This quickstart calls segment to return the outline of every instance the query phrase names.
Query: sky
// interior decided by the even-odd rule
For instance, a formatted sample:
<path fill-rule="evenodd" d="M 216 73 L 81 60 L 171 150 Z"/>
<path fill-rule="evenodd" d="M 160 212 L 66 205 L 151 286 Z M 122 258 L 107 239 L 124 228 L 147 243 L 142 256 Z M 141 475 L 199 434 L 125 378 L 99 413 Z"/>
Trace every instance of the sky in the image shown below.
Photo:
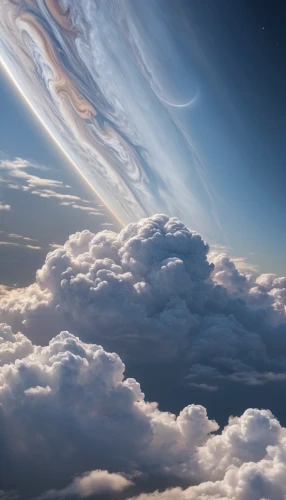
<path fill-rule="evenodd" d="M 0 500 L 90 499 L 101 500 L 286 500 L 286 374 L 285 181 L 285 96 L 286 4 L 277 0 L 143 0 L 2 0 L 0 7 L 0 443 Z"/>
<path fill-rule="evenodd" d="M 120 127 L 130 114 L 135 117 L 142 146 L 154 160 L 148 162 L 143 156 L 138 164 L 138 180 L 132 173 L 129 181 L 121 177 L 122 187 L 117 207 L 125 202 L 132 205 L 131 209 L 124 207 L 116 213 L 127 222 L 137 210 L 139 215 L 168 211 L 181 217 L 189 226 L 202 233 L 209 243 L 226 245 L 233 256 L 242 257 L 259 266 L 262 271 L 283 274 L 285 239 L 282 229 L 285 215 L 284 176 L 285 147 L 283 137 L 285 72 L 284 67 L 285 37 L 282 22 L 285 7 L 280 2 L 231 2 L 222 0 L 214 6 L 213 2 L 205 1 L 203 7 L 200 2 L 169 2 L 166 10 L 165 2 L 149 0 L 147 9 L 141 2 L 126 3 L 129 24 L 137 29 L 133 34 L 135 42 L 150 65 L 145 81 L 138 80 L 138 60 L 135 66 L 128 47 L 118 38 L 120 56 L 125 51 L 129 66 L 121 62 L 113 67 L 121 84 L 120 97 L 126 99 L 126 116 L 113 117 L 113 127 L 123 138 L 132 132 Z M 40 147 L 36 123 L 3 74 L 1 84 L 3 96 L 1 118 L 4 130 L 2 152 L 15 157 L 16 149 L 23 152 L 22 157 L 65 166 L 66 172 L 73 170 L 41 132 L 44 146 Z M 118 174 L 111 168 L 106 185 L 99 188 L 99 177 L 91 181 L 105 198 L 108 205 L 112 205 L 119 180 Z M 194 103 L 184 108 L 168 106 L 160 97 L 168 102 L 185 103 L 194 98 Z M 122 71 L 129 72 L 129 82 L 135 82 L 127 91 L 128 84 L 122 80 Z M 73 153 L 77 161 L 83 162 L 82 152 Z M 112 102 L 112 87 L 110 83 L 110 93 L 104 96 Z M 133 145 L 134 154 L 141 155 L 138 146 Z M 113 59 L 116 48 L 111 44 L 110 49 Z M 117 35 L 112 27 L 110 41 Z M 142 108 L 142 99 L 148 103 L 148 108 Z M 171 147 L 164 154 L 168 142 Z M 93 36 L 105 37 L 99 32 Z M 106 8 L 101 13 L 104 19 Z M 111 120 L 107 113 L 104 119 Z M 147 131 L 145 120 L 149 121 Z"/>
<path fill-rule="evenodd" d="M 21 100 L 3 72 L 0 79 L 1 94 L 1 127 L 0 150 L 1 175 L 0 190 L 2 204 L 11 208 L 0 212 L 1 228 L 0 237 L 1 243 L 1 258 L 0 262 L 1 278 L 1 285 L 10 286 L 26 286 L 33 281 L 36 271 L 43 262 L 48 251 L 52 249 L 54 245 L 60 245 L 65 242 L 69 235 L 83 228 L 97 231 L 103 228 L 102 224 L 107 224 L 107 227 L 118 227 L 118 221 L 111 216 L 86 183 L 82 181 L 70 166 L 64 156 L 59 153 L 52 140 L 48 138 L 27 107 Z M 26 180 L 11 177 L 11 170 L 4 168 L 8 161 L 14 163 L 16 158 L 21 158 L 22 164 L 27 161 L 27 172 L 39 178 L 47 178 L 58 183 L 55 189 L 47 184 L 42 186 L 37 190 L 29 189 L 23 191 L 20 186 L 28 187 Z M 61 195 L 69 195 L 78 197 L 78 199 L 63 199 Z M 72 210 L 72 204 L 79 207 Z M 32 195 L 32 190 L 39 193 Z M 47 170 L 40 170 L 43 166 Z M 44 193 L 47 188 L 50 192 Z M 62 206 L 61 203 L 70 203 Z M 85 204 L 80 200 L 86 200 Z M 90 210 L 85 209 L 90 206 Z"/>
<path fill-rule="evenodd" d="M 211 181 L 222 201 L 219 214 L 226 231 L 227 237 L 236 250 L 245 251 L 245 240 L 255 255 L 256 262 L 269 271 L 271 266 L 277 266 L 281 273 L 286 268 L 281 249 L 286 245 L 282 229 L 285 216 L 285 199 L 283 191 L 283 185 L 285 181 L 285 148 L 283 131 L 285 127 L 285 33 L 283 23 L 285 16 L 285 5 L 281 2 L 227 2 L 221 1 L 216 3 L 205 1 L 203 9 L 200 2 L 191 2 L 188 9 L 188 1 L 184 5 L 189 13 L 188 26 L 199 46 L 200 56 L 203 61 L 200 67 L 203 71 L 201 78 L 206 94 L 206 108 L 201 119 L 204 137 L 203 152 L 208 155 L 207 161 Z M 275 265 L 268 257 L 274 253 Z M 193 47 L 189 46 L 190 53 Z"/>

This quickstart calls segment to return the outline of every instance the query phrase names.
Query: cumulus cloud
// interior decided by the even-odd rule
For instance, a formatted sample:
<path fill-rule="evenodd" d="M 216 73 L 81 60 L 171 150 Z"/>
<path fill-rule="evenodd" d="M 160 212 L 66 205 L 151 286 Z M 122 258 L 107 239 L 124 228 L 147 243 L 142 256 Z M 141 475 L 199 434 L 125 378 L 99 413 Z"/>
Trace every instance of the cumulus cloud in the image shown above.
<path fill-rule="evenodd" d="M 26 493 L 30 489 L 50 489 L 52 483 L 59 486 L 76 473 L 82 474 L 86 470 L 106 469 L 107 471 L 133 474 L 137 471 L 165 477 L 171 474 L 179 478 L 192 476 L 198 467 L 198 462 L 195 456 L 197 449 L 205 444 L 209 435 L 219 427 L 216 423 L 208 419 L 206 411 L 202 406 L 191 405 L 182 410 L 178 416 L 160 411 L 156 403 L 146 403 L 138 383 L 133 379 L 124 379 L 124 365 L 116 353 L 107 353 L 102 347 L 92 344 L 86 344 L 67 332 L 62 332 L 45 347 L 34 346 L 20 334 L 14 336 L 9 328 L 4 326 L 4 337 L 12 354 L 5 364 L 0 368 L 0 409 L 1 427 L 6 431 L 1 437 L 1 451 L 3 458 L 3 474 L 6 490 L 16 487 Z M 102 488 L 119 489 L 129 483 L 115 476 L 110 477 L 104 473 L 93 472 L 75 480 L 68 488 L 69 493 L 73 491 L 83 494 L 90 489 Z M 37 480 L 31 487 L 31 480 L 34 476 Z M 67 492 L 66 487 L 59 489 Z"/>
<path fill-rule="evenodd" d="M 209 248 L 200 235 L 191 231 L 177 219 L 158 215 L 129 225 L 118 234 L 108 229 L 96 234 L 86 231 L 76 233 L 61 247 L 50 252 L 31 287 L 4 292 L 0 299 L 1 316 L 13 326 L 0 325 L 0 413 L 1 427 L 0 442 L 3 459 L 4 495 L 17 490 L 21 498 L 63 498 L 110 494 L 118 498 L 145 500 L 284 500 L 286 493 L 286 429 L 269 410 L 246 407 L 247 397 L 255 398 L 259 388 L 271 383 L 275 389 L 281 385 L 285 394 L 286 372 L 285 353 L 285 301 L 286 279 L 270 274 L 254 275 L 238 270 L 234 262 L 224 253 L 209 257 Z M 221 429 L 216 421 L 208 417 L 206 406 L 197 403 L 197 398 L 190 399 L 175 412 L 162 411 L 160 404 L 169 390 L 169 402 L 176 398 L 183 386 L 204 395 L 210 402 L 210 416 L 224 403 Z M 129 372 L 141 373 L 142 384 L 152 392 L 152 385 L 157 387 L 156 402 L 148 402 L 137 380 L 125 374 L 123 359 Z M 234 414 L 238 398 L 239 387 L 243 387 L 241 416 L 226 419 L 226 415 Z M 54 338 L 55 333 L 68 325 L 73 333 L 63 331 Z"/>
<path fill-rule="evenodd" d="M 32 353 L 34 349 L 32 344 L 30 340 L 26 337 L 20 333 L 14 334 L 12 331 L 11 327 L 5 324 L 1 323 L 0 326 L 0 366 L 9 363 L 16 361 L 17 359 L 21 359 Z"/>
<path fill-rule="evenodd" d="M 94 470 L 74 479 L 70 485 L 61 490 L 51 490 L 38 497 L 38 500 L 47 500 L 59 498 L 70 498 L 71 496 L 75 496 L 79 498 L 85 498 L 92 495 L 97 494 L 118 492 L 122 491 L 132 484 L 132 482 L 121 475 L 102 470 Z"/>
<path fill-rule="evenodd" d="M 225 245 L 219 244 L 212 244 L 209 249 L 208 259 L 211 263 L 217 256 L 223 255 L 229 258 L 234 264 L 236 268 L 240 271 L 244 273 L 248 273 L 259 274 L 260 269 L 258 265 L 252 263 L 245 257 L 239 256 L 241 257 L 233 256 L 229 255 L 230 251 Z M 249 254 L 251 257 L 255 254 L 251 253 Z"/>
<path fill-rule="evenodd" d="M 220 435 L 211 436 L 205 445 L 198 449 L 198 456 L 202 472 L 206 480 L 196 486 L 192 486 L 184 490 L 180 487 L 150 494 L 142 494 L 135 498 L 139 500 L 227 500 L 259 500 L 263 499 L 284 500 L 286 493 L 286 455 L 285 451 L 286 439 L 286 429 L 281 427 L 279 423 L 273 416 L 270 411 L 249 409 L 239 418 L 230 418 L 229 423 Z"/>
<path fill-rule="evenodd" d="M 157 403 L 147 403 L 136 379 L 124 378 L 124 365 L 117 354 L 106 352 L 101 346 L 85 343 L 68 332 L 62 332 L 50 341 L 49 345 L 44 347 L 34 346 L 26 339 L 27 346 L 0 368 L 0 408 L 1 428 L 5 430 L 1 435 L 1 448 L 5 491 L 17 490 L 21 499 L 38 495 L 40 499 L 69 498 L 73 496 L 80 498 L 98 494 L 127 491 L 123 498 L 131 498 L 129 487 L 134 487 L 137 500 L 206 500 L 210 499 L 249 500 L 283 500 L 286 493 L 286 430 L 269 410 L 248 409 L 239 417 L 230 417 L 228 424 L 218 433 L 218 423 L 209 419 L 203 406 L 191 404 L 176 415 L 159 410 Z M 14 335 L 6 325 L 1 325 L 7 342 L 24 344 L 24 335 Z M 150 491 L 150 486 L 156 485 L 156 479 L 161 492 L 138 494 L 138 491 Z"/>
<path fill-rule="evenodd" d="M 68 329 L 85 341 L 100 343 L 108 350 L 115 350 L 127 364 L 128 370 L 137 377 L 144 372 L 143 385 L 159 401 L 168 393 L 181 393 L 183 385 L 188 398 L 189 390 L 218 398 L 222 387 L 224 392 L 227 386 L 232 403 L 242 412 L 245 407 L 243 400 L 235 397 L 234 387 L 244 386 L 255 402 L 260 405 L 258 386 L 275 383 L 284 388 L 286 362 L 282 354 L 286 349 L 285 279 L 270 275 L 257 276 L 240 271 L 226 254 L 215 255 L 209 263 L 209 248 L 200 235 L 191 231 L 177 219 L 160 214 L 129 225 L 118 233 L 106 229 L 96 235 L 87 230 L 72 235 L 63 246 L 48 254 L 44 265 L 37 273 L 36 282 L 28 288 L 5 294 L 0 300 L 0 309 L 3 319 L 35 341 L 45 344 L 54 334 L 55 330 Z M 213 411 L 221 411 L 219 418 L 225 421 L 229 413 L 227 404 L 215 405 L 213 401 Z M 165 385 L 163 391 L 156 382 L 158 370 Z M 176 372 L 176 378 L 170 376 Z"/>
<path fill-rule="evenodd" d="M 269 446 L 264 458 L 258 462 L 251 461 L 245 463 L 239 467 L 231 466 L 227 470 L 223 479 L 216 481 L 209 481 L 202 483 L 198 486 L 190 487 L 184 490 L 178 487 L 161 492 L 157 491 L 152 494 L 142 494 L 136 497 L 136 500 L 242 500 L 284 500 L 286 493 L 286 485 L 285 478 L 286 472 L 285 449 L 285 436 L 283 441 L 275 446 Z"/>
<path fill-rule="evenodd" d="M 11 206 L 9 204 L 5 204 L 2 202 L 0 202 L 0 211 L 9 211 L 11 210 Z"/>
<path fill-rule="evenodd" d="M 271 273 L 258 275 L 244 272 L 237 269 L 234 261 L 229 258 L 226 254 L 220 254 L 211 259 L 215 267 L 212 277 L 214 283 L 225 287 L 230 295 L 243 299 L 252 309 L 263 309 L 267 314 L 269 319 L 273 322 L 285 322 L 286 318 L 286 278 L 277 276 Z"/>

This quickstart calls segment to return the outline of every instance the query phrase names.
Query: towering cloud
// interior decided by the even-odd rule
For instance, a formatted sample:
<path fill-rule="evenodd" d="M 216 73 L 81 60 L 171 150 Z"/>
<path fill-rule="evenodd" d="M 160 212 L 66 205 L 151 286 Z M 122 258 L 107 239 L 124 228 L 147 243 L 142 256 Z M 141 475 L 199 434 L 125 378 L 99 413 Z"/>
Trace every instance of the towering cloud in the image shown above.
<path fill-rule="evenodd" d="M 251 404 L 270 404 L 262 389 L 265 384 L 275 384 L 276 398 L 273 404 L 280 418 L 286 421 L 285 412 L 280 404 L 285 385 L 285 360 L 283 353 L 286 347 L 285 279 L 269 275 L 254 276 L 240 272 L 225 254 L 212 256 L 212 264 L 208 259 L 208 246 L 197 233 L 191 232 L 180 220 L 162 215 L 157 215 L 129 225 L 119 233 L 105 230 L 95 235 L 88 231 L 73 234 L 63 247 L 48 254 L 44 265 L 37 273 L 36 282 L 28 288 L 7 293 L 0 300 L 0 308 L 2 319 L 37 343 L 46 344 L 56 331 L 67 329 L 85 341 L 100 343 L 106 350 L 115 350 L 127 364 L 128 373 L 139 377 L 147 394 L 168 408 L 170 400 L 178 402 L 172 407 L 175 412 L 192 398 L 204 404 L 210 404 L 216 418 L 226 421 L 230 408 L 221 400 L 220 405 L 214 402 L 214 396 L 220 399 L 228 393 L 233 405 L 232 411 L 241 412 Z M 237 389 L 242 396 L 234 397 Z"/>

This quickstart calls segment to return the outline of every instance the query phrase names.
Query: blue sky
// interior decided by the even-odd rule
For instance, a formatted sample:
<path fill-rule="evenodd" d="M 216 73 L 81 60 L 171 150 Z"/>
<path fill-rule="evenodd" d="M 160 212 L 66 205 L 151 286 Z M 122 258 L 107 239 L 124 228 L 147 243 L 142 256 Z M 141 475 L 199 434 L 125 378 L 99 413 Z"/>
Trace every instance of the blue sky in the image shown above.
<path fill-rule="evenodd" d="M 66 241 L 69 235 L 84 228 L 95 232 L 104 228 L 117 229 L 118 223 L 110 215 L 95 196 L 94 193 L 76 173 L 50 139 L 17 93 L 6 75 L 1 74 L 0 79 L 0 126 L 1 130 L 0 139 L 0 200 L 11 209 L 0 211 L 0 248 L 1 256 L 0 263 L 1 285 L 12 287 L 29 285 L 33 281 L 36 271 L 44 262 L 47 252 Z M 39 188 L 26 190 L 28 180 L 11 176 L 12 169 L 4 168 L 6 163 L 14 163 L 16 158 L 27 162 L 26 173 L 34 176 L 38 179 L 44 178 L 50 180 L 55 186 L 44 185 Z M 74 196 L 79 199 L 60 198 L 61 195 Z M 15 186 L 23 187 L 15 190 Z M 61 205 L 62 202 L 71 204 Z M 90 206 L 90 210 L 84 209 Z"/>

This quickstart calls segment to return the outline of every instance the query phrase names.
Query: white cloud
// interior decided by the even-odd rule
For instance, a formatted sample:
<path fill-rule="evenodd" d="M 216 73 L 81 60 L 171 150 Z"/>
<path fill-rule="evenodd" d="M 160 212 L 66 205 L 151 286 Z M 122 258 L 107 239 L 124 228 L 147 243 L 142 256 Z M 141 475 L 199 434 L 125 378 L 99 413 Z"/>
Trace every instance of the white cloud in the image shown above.
<path fill-rule="evenodd" d="M 268 410 L 248 409 L 238 418 L 230 418 L 228 425 L 217 435 L 217 424 L 208 418 L 202 405 L 189 405 L 177 416 L 159 410 L 157 403 L 147 403 L 136 380 L 124 378 L 124 366 L 118 355 L 106 351 L 118 350 L 126 362 L 136 367 L 145 362 L 144 385 L 154 365 L 161 381 L 158 397 L 183 384 L 214 399 L 219 396 L 220 384 L 244 385 L 243 391 L 267 384 L 285 384 L 285 360 L 281 355 L 285 350 L 285 279 L 267 274 L 255 276 L 241 272 L 225 254 L 217 255 L 211 264 L 207 261 L 208 247 L 198 234 L 192 232 L 176 219 L 158 215 L 129 225 L 119 233 L 107 230 L 95 235 L 87 230 L 72 235 L 63 247 L 50 252 L 43 267 L 37 273 L 36 282 L 28 288 L 8 291 L 0 299 L 1 315 L 14 325 L 14 331 L 20 330 L 43 344 L 68 323 L 81 339 L 67 333 L 60 334 L 45 347 L 32 346 L 24 336 L 7 339 L 10 364 L 2 367 L 0 400 L 4 413 L 9 453 L 6 488 L 14 490 L 13 473 L 25 459 L 25 478 L 18 475 L 18 488 L 25 490 L 27 474 L 37 475 L 42 489 L 37 494 L 54 488 L 60 493 L 73 484 L 72 475 L 100 469 L 113 473 L 126 473 L 137 486 L 144 490 L 144 481 L 165 485 L 167 476 L 182 487 L 151 495 L 147 498 L 258 500 L 264 498 L 284 500 L 286 431 Z M 224 406 L 231 414 L 237 391 L 233 389 Z M 24 356 L 26 347 L 32 352 Z"/>
<path fill-rule="evenodd" d="M 97 213 L 101 215 L 104 215 L 102 214 L 98 211 L 93 208 L 95 207 L 83 206 L 82 206 L 75 204 L 73 205 L 72 206 L 72 207 L 79 210 L 88 211 L 94 211 L 92 212 Z"/>
<path fill-rule="evenodd" d="M 35 339 L 41 330 L 41 342 L 51 337 L 52 331 L 49 325 L 43 325 L 43 317 L 49 317 L 55 326 L 60 329 L 70 327 L 84 339 L 101 343 L 119 352 L 129 362 L 141 362 L 144 351 L 143 361 L 174 360 L 183 355 L 186 370 L 192 377 L 188 383 L 204 390 L 209 386 L 216 386 L 221 376 L 230 382 L 253 383 L 268 383 L 275 380 L 282 380 L 285 366 L 280 354 L 286 345 L 281 331 L 286 331 L 285 299 L 285 280 L 274 277 L 260 278 L 238 271 L 234 263 L 225 254 L 217 255 L 211 265 L 207 259 L 208 247 L 198 234 L 192 232 L 178 220 L 158 215 L 128 226 L 119 233 L 106 230 L 96 235 L 88 231 L 73 234 L 63 247 L 49 253 L 43 267 L 38 271 L 35 285 L 13 295 L 5 296 L 0 302 L 3 319 L 19 330 L 24 320 L 24 333 Z M 206 370 L 202 372 L 200 367 L 214 368 L 216 375 Z M 197 376 L 191 370 L 192 365 L 198 368 Z"/>
<path fill-rule="evenodd" d="M 99 346 L 85 343 L 67 332 L 62 332 L 45 347 L 34 346 L 21 334 L 14 335 L 9 327 L 1 324 L 2 336 L 9 345 L 6 351 L 13 353 L 9 361 L 0 368 L 0 395 L 1 423 L 5 429 L 5 438 L 1 446 L 4 484 L 8 491 L 17 489 L 21 498 L 26 496 L 27 484 L 40 499 L 67 498 L 73 497 L 84 498 L 90 495 L 126 491 L 125 499 L 132 484 L 143 491 L 159 479 L 161 485 L 184 484 L 186 489 L 181 486 L 161 492 L 137 495 L 137 500 L 204 500 L 208 499 L 251 500 L 269 499 L 283 500 L 286 493 L 286 431 L 269 410 L 248 409 L 239 417 L 231 417 L 227 425 L 217 434 L 218 425 L 207 417 L 206 409 L 199 405 L 190 405 L 182 410 L 178 416 L 158 410 L 158 404 L 146 402 L 139 385 L 134 379 L 124 379 L 124 365 L 116 353 L 109 353 Z"/>
<path fill-rule="evenodd" d="M 223 479 L 215 481 L 208 481 L 201 484 L 184 490 L 180 488 L 169 489 L 162 493 L 156 492 L 152 494 L 143 494 L 136 497 L 136 500 L 242 500 L 284 500 L 286 493 L 286 484 L 285 479 L 286 471 L 285 448 L 285 433 L 280 442 L 273 446 L 269 445 L 262 459 L 256 462 L 254 461 L 245 462 L 240 466 L 229 466 L 224 475 Z"/>
<path fill-rule="evenodd" d="M 260 272 L 260 268 L 259 266 L 248 261 L 248 259 L 244 257 L 231 257 L 231 259 L 234 263 L 238 270 L 243 272 L 246 273 L 252 273 L 257 274 Z"/>
<path fill-rule="evenodd" d="M 103 214 L 105 213 L 96 211 L 92 211 L 87 214 L 89 215 L 98 217 L 103 216 L 105 215 Z"/>
<path fill-rule="evenodd" d="M 61 490 L 51 490 L 40 496 L 38 500 L 47 500 L 57 498 L 69 498 L 74 495 L 78 498 L 85 498 L 92 495 L 97 494 L 118 492 L 122 491 L 132 484 L 132 482 L 121 475 L 102 470 L 95 470 L 84 474 L 82 476 L 76 477 L 70 485 Z"/>
<path fill-rule="evenodd" d="M 32 238 L 23 236 L 18 234 L 10 233 L 6 233 L 2 231 L 0 231 L 1 233 L 5 233 L 9 238 L 20 239 L 24 240 L 25 241 L 34 241 L 34 242 L 38 240 Z"/>
<path fill-rule="evenodd" d="M 136 470 L 151 476 L 154 470 L 162 478 L 172 473 L 179 478 L 187 477 L 199 468 L 196 457 L 197 449 L 207 442 L 209 434 L 218 428 L 216 423 L 208 419 L 205 408 L 197 405 L 189 405 L 177 416 L 159 411 L 157 403 L 146 403 L 138 383 L 133 379 L 124 379 L 124 366 L 117 354 L 107 352 L 100 346 L 84 343 L 74 336 L 64 331 L 44 347 L 33 346 L 23 335 L 14 336 L 8 326 L 3 326 L 6 342 L 12 345 L 5 350 L 10 352 L 10 359 L 0 369 L 0 396 L 1 422 L 5 429 L 5 439 L 2 444 L 3 472 L 7 489 L 11 489 L 14 484 L 20 492 L 25 489 L 26 480 L 30 483 L 33 477 L 41 478 L 41 492 L 58 484 L 64 484 L 76 473 L 82 474 L 86 470 L 104 469 L 114 472 L 118 471 L 133 475 Z M 104 473 L 92 473 L 74 481 L 68 488 L 69 492 L 76 491 L 84 496 L 88 489 L 105 488 L 114 489 L 127 486 L 128 482 L 115 476 L 110 477 Z M 24 462 L 26 466 L 22 474 L 19 468 Z M 15 485 L 15 473 L 18 481 Z"/>
<path fill-rule="evenodd" d="M 251 273 L 258 274 L 260 270 L 258 266 L 249 261 L 246 257 L 239 257 L 230 255 L 230 250 L 225 245 L 219 244 L 212 244 L 208 256 L 208 261 L 212 262 L 218 257 L 223 255 L 231 260 L 234 264 L 238 271 L 245 273 Z M 254 254 L 249 254 L 252 255 Z"/>
<path fill-rule="evenodd" d="M 0 246 L 8 246 L 19 247 L 34 250 L 41 250 L 42 248 L 42 247 L 34 245 L 26 244 L 22 244 L 14 242 L 4 241 L 0 241 Z"/>
<path fill-rule="evenodd" d="M 44 178 L 30 173 L 28 169 L 32 169 L 41 172 L 50 170 L 43 166 L 30 161 L 25 160 L 21 158 L 9 159 L 2 159 L 0 161 L 0 172 L 1 170 L 4 176 L 0 179 L 0 183 L 11 189 L 20 190 L 25 192 L 29 192 L 33 195 L 43 198 L 51 198 L 61 200 L 65 200 L 59 205 L 71 206 L 80 210 L 88 211 L 92 211 L 92 214 L 104 215 L 93 207 L 80 206 L 79 203 L 91 203 L 87 200 L 83 200 L 78 196 L 70 194 L 65 192 L 55 191 L 55 189 L 67 190 L 71 187 L 60 181 L 48 178 Z M 4 205 L 0 203 L 0 210 L 10 210 L 9 205 Z M 14 178 L 21 182 L 15 183 L 13 182 Z"/>
<path fill-rule="evenodd" d="M 252 309 L 263 309 L 268 315 L 274 323 L 281 321 L 285 322 L 286 318 L 286 277 L 278 277 L 274 274 L 261 274 L 261 275 L 246 273 L 237 269 L 235 261 L 231 260 L 226 254 L 219 254 L 212 258 L 212 262 L 215 267 L 212 276 L 214 283 L 226 287 L 228 293 L 235 297 L 239 297 L 245 301 Z"/>
<path fill-rule="evenodd" d="M 61 248 L 64 246 L 59 244 L 58 244 L 54 242 L 53 242 L 49 244 L 49 247 L 55 249 Z"/>
<path fill-rule="evenodd" d="M 43 198 L 53 198 L 63 200 L 69 200 L 67 201 L 59 204 L 68 206 L 73 204 L 76 201 L 80 201 L 79 197 L 74 195 L 66 194 L 58 192 L 48 189 L 43 189 L 41 190 L 35 190 L 31 191 L 31 195 L 32 194 L 39 196 Z"/>
<path fill-rule="evenodd" d="M 210 437 L 205 445 L 198 449 L 198 458 L 206 479 L 200 485 L 190 487 L 184 490 L 180 488 L 169 489 L 162 493 L 144 494 L 137 496 L 137 500 L 230 500 L 260 500 L 264 499 L 279 500 L 284 500 L 286 493 L 286 484 L 285 480 L 286 468 L 286 455 L 285 451 L 286 439 L 286 429 L 282 428 L 278 422 L 269 411 L 249 409 L 239 418 L 230 418 L 229 424 L 225 428 L 220 435 Z"/>
<path fill-rule="evenodd" d="M 5 204 L 2 202 L 0 202 L 0 211 L 9 211 L 11 210 L 11 206 L 9 204 Z"/>
<path fill-rule="evenodd" d="M 40 171 L 44 171 L 49 170 L 45 167 L 41 166 L 20 158 L 16 158 L 12 160 L 10 159 L 0 159 L 0 170 L 10 178 L 18 179 L 25 182 L 28 188 L 38 187 L 61 187 L 65 185 L 62 182 L 51 179 L 47 179 L 30 174 L 25 170 L 29 169 L 35 169 Z"/>

